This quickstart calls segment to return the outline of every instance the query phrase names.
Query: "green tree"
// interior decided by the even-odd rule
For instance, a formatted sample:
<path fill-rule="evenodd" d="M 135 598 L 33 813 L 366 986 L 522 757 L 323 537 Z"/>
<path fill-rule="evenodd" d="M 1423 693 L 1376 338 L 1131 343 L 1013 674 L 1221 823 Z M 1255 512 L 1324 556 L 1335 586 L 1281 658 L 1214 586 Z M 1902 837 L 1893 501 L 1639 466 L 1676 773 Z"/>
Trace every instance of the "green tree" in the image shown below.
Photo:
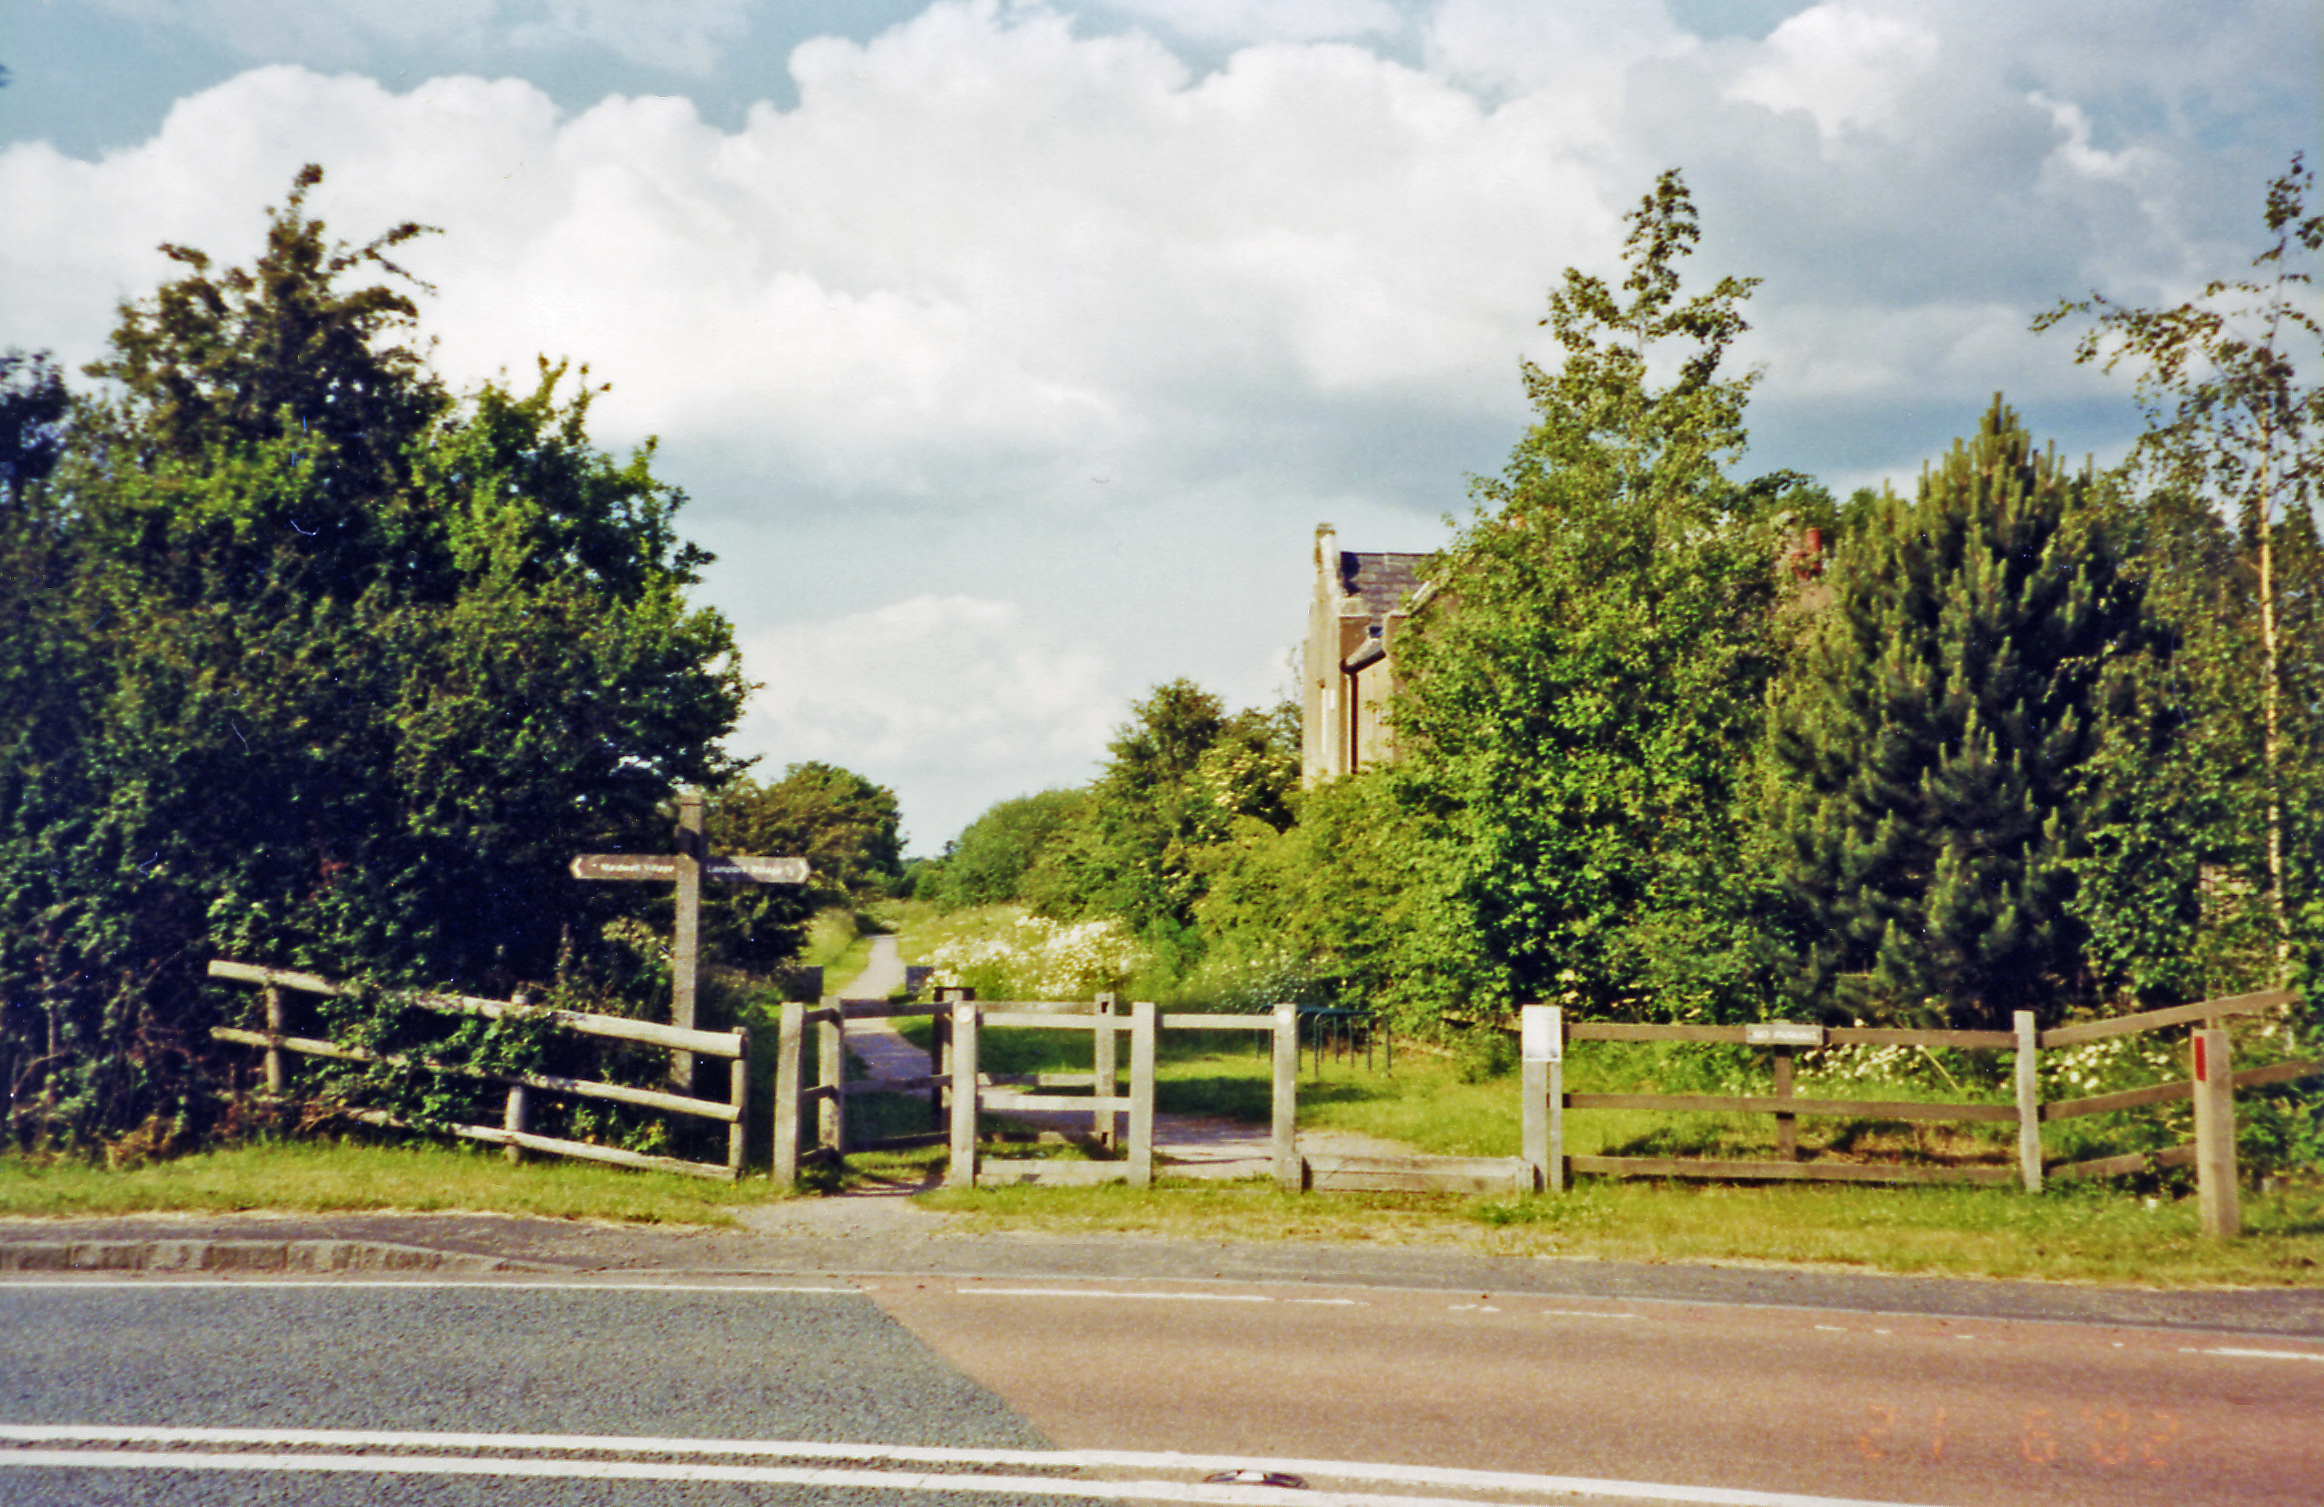
<path fill-rule="evenodd" d="M 11 515 L 11 544 L 48 571 L 41 645 L 53 684 L 14 740 L 19 757 L 0 790 L 0 954 L 17 1134 L 94 1135 L 198 1099 L 207 1049 L 203 963 L 211 954 L 489 990 L 553 970 L 563 941 L 589 942 L 601 920 L 639 900 L 563 877 L 574 851 L 658 836 L 657 809 L 677 782 L 716 782 L 734 767 L 718 749 L 744 692 L 727 624 L 685 600 L 706 557 L 672 532 L 682 495 L 652 475 L 649 448 L 617 462 L 587 440 L 588 387 L 562 398 L 567 370 L 546 364 L 529 393 L 495 384 L 455 400 L 415 353 L 415 306 L 395 287 L 346 287 L 351 274 L 397 272 L 386 251 L 420 231 L 406 225 L 361 248 L 334 242 L 303 205 L 320 172 L 301 172 L 253 267 L 217 273 L 200 253 L 170 248 L 187 275 L 125 309 L 109 355 L 90 370 L 112 384 L 72 418 L 70 452 Z"/>
<path fill-rule="evenodd" d="M 997 802 L 966 827 L 938 860 L 922 869 L 917 892 L 949 909 L 1030 900 L 1034 894 L 1030 879 L 1059 840 L 1070 835 L 1086 819 L 1089 796 L 1083 790 L 1053 789 Z"/>
<path fill-rule="evenodd" d="M 1852 537 L 1827 576 L 1832 595 L 1777 698 L 1771 748 L 1786 781 L 1780 824 L 1788 839 L 1781 879 L 1799 909 L 1803 990 L 1811 1001 L 1887 1018 L 1945 1014 L 1962 1027 L 2005 1028 L 2012 1010 L 2034 1009 L 2050 1020 L 2087 991 L 2080 929 L 2070 912 L 2074 861 L 2085 855 L 2097 795 L 2087 778 L 2124 664 L 2145 649 L 2139 585 L 2127 577 L 2091 473 L 2068 473 L 2050 453 L 2039 452 L 1998 396 L 1971 443 L 1958 443 L 1922 480 L 1914 503 L 1889 497 Z"/>
<path fill-rule="evenodd" d="M 64 450 L 64 424 L 71 402 L 60 372 L 44 354 L 27 355 L 13 349 L 0 357 L 0 505 L 15 505 L 23 491 L 53 470 Z"/>
<path fill-rule="evenodd" d="M 1287 796 L 1297 777 L 1297 710 L 1282 706 L 1228 713 L 1217 696 L 1182 678 L 1155 687 L 1109 745 L 1109 762 L 1091 786 L 1084 821 L 1076 833 L 1037 866 L 1026 882 L 1042 910 L 1062 916 L 1101 914 L 1121 918 L 1163 955 L 1166 967 L 1186 967 L 1201 951 L 1192 910 L 1205 885 L 1201 853 L 1225 839 L 1238 817 L 1279 827 L 1289 822 Z"/>
<path fill-rule="evenodd" d="M 2035 321 L 2037 331 L 2083 316 L 2094 320 L 2076 344 L 2076 363 L 2099 362 L 2108 372 L 2127 362 L 2137 371 L 2136 395 L 2148 423 L 2128 466 L 2139 481 L 2212 504 L 2234 520 L 2240 547 L 2250 555 L 2260 752 L 2264 842 L 2262 882 L 2275 920 L 2279 972 L 2290 960 L 2294 859 L 2287 847 L 2287 795 L 2316 748 L 2308 707 L 2288 685 L 2287 617 L 2301 614 L 2304 606 L 2286 593 L 2278 532 L 2286 524 L 2312 538 L 2309 509 L 2324 469 L 2324 386 L 2313 377 L 2324 328 L 2303 292 L 2313 275 L 2298 263 L 2324 250 L 2324 217 L 2305 208 L 2314 177 L 2296 153 L 2287 172 L 2268 185 L 2263 219 L 2270 242 L 2253 260 L 2254 277 L 2214 280 L 2194 299 L 2169 309 L 2120 306 L 2097 293 L 2080 302 L 2064 302 Z"/>
<path fill-rule="evenodd" d="M 728 962 L 756 970 L 770 969 L 794 956 L 814 911 L 827 906 L 855 906 L 893 893 L 902 878 L 900 809 L 894 792 L 842 767 L 813 761 L 788 765 L 781 778 L 765 785 L 741 774 L 710 795 L 705 812 L 706 833 L 714 851 L 807 858 L 814 876 L 806 887 L 720 886 L 705 904 L 709 941 Z"/>
<path fill-rule="evenodd" d="M 1720 469 L 1745 446 L 1744 408 L 1755 377 L 1718 375 L 1755 279 L 1723 278 L 1709 292 L 1683 296 L 1679 265 L 1700 239 L 1696 211 L 1674 170 L 1629 215 L 1621 289 L 1569 268 L 1544 318 L 1566 353 L 1558 369 L 1522 368 L 1537 420 L 1500 476 L 1476 482 L 1477 513 L 1432 571 L 1434 597 L 1400 647 L 1409 690 L 1393 710 L 1418 798 L 1433 813 L 1426 876 L 1466 911 L 1478 943 L 1469 959 L 1448 958 L 1444 989 L 1499 1002 L 1564 995 L 1597 1006 L 1689 1013 L 1749 1007 L 1735 888 L 1737 775 L 1759 730 L 1762 691 L 1775 660 L 1778 528 L 1797 477 L 1737 486 Z"/>

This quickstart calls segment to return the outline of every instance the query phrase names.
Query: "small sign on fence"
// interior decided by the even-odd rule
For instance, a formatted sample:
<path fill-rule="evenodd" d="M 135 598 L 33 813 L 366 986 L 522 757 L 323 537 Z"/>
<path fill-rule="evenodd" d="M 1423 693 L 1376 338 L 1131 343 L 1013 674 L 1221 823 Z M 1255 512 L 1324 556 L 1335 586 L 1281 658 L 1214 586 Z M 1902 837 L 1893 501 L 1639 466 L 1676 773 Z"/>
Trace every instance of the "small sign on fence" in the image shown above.
<path fill-rule="evenodd" d="M 1744 1028 L 1746 1044 L 1756 1045 L 1820 1047 L 1825 1044 L 1825 1029 L 1819 1024 L 1805 1022 L 1772 1021 L 1759 1023 L 1747 1023 Z"/>

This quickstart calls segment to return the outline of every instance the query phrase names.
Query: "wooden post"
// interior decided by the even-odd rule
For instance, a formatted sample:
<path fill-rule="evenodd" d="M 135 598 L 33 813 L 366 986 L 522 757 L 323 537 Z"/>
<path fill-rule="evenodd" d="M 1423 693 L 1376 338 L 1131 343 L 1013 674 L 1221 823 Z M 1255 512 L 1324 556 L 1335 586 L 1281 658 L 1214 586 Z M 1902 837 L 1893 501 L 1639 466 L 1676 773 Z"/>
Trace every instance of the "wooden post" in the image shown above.
<path fill-rule="evenodd" d="M 2022 1184 L 2027 1192 L 2040 1193 L 2044 1185 L 2043 1151 L 2040 1132 L 2040 1101 L 2038 1075 L 2038 1033 L 2033 1012 L 2021 1011 L 2012 1014 L 2015 1038 L 2015 1088 L 2018 1117 L 2018 1151 Z"/>
<path fill-rule="evenodd" d="M 1533 1170 L 1533 1188 L 1562 1193 L 1564 1183 L 1562 1063 L 1563 1037 L 1562 1006 L 1528 1005 L 1522 1007 L 1520 1020 L 1522 1117 L 1522 1158 Z"/>
<path fill-rule="evenodd" d="M 1132 1005 L 1131 1086 L 1129 1181 L 1133 1187 L 1152 1187 L 1154 1162 L 1154 1085 L 1156 1052 L 1156 1005 L 1147 1000 Z"/>
<path fill-rule="evenodd" d="M 1779 1045 L 1773 1048 L 1774 1097 L 1788 1100 L 1794 1093 L 1794 1047 Z M 1798 1160 L 1797 1137 L 1797 1116 L 1787 1113 L 1778 1113 L 1775 1117 L 1778 1160 L 1790 1162 Z"/>
<path fill-rule="evenodd" d="M 1533 1169 L 1535 1189 L 1547 1187 L 1549 1160 L 1549 1059 L 1550 1013 L 1555 1007 L 1528 1003 L 1520 1007 L 1521 1083 L 1521 1157 Z"/>
<path fill-rule="evenodd" d="M 1117 1090 L 1117 1041 L 1113 1022 L 1117 1006 L 1117 995 L 1107 992 L 1097 995 L 1093 1009 L 1099 1023 L 1092 1032 L 1094 1091 L 1101 1104 L 1094 1112 L 1093 1132 L 1098 1146 L 1110 1150 L 1116 1146 L 1118 1138 L 1118 1119 L 1113 1100 Z"/>
<path fill-rule="evenodd" d="M 1563 1055 L 1564 1040 L 1563 1007 L 1551 1007 L 1553 1014 L 1551 1033 L 1556 1055 L 1549 1065 L 1547 1088 L 1548 1136 L 1545 1185 L 1548 1192 L 1561 1194 L 1566 1188 L 1566 1162 L 1564 1126 Z"/>
<path fill-rule="evenodd" d="M 974 1188 L 977 1174 L 978 1066 L 979 1011 L 975 1003 L 962 1001 L 952 1006 L 952 1074 L 950 1159 L 945 1180 L 947 1186 Z"/>
<path fill-rule="evenodd" d="M 696 1028 L 701 878 L 701 858 L 704 852 L 701 791 L 690 787 L 680 791 L 675 863 L 676 907 L 672 959 L 673 983 L 673 1025 L 690 1030 Z M 680 1093 L 693 1093 L 694 1058 L 691 1052 L 673 1052 L 670 1078 Z"/>
<path fill-rule="evenodd" d="M 1271 1145 L 1274 1180 L 1281 1191 L 1292 1193 L 1303 1192 L 1304 1178 L 1296 1143 L 1296 1107 L 1298 1072 L 1296 1020 L 1296 1006 L 1285 1003 L 1275 1005 L 1273 1035 Z"/>
<path fill-rule="evenodd" d="M 802 1099 L 801 1088 L 805 1005 L 797 1001 L 786 1001 L 781 1005 L 774 1092 L 772 1158 L 770 1175 L 778 1187 L 790 1187 L 797 1182 Z"/>
<path fill-rule="evenodd" d="M 930 1073 L 940 1079 L 952 1072 L 951 1024 L 949 1010 L 939 1010 L 931 1019 Z M 933 1128 L 942 1130 L 948 1127 L 949 1090 L 941 1082 L 930 1089 L 930 1104 Z M 938 1003 L 943 1003 L 940 991 Z"/>
<path fill-rule="evenodd" d="M 2201 1229 L 2207 1237 L 2224 1240 L 2238 1238 L 2240 1228 L 2230 1036 L 2225 1029 L 2203 1028 L 2190 1033 L 2193 1063 L 2197 1182 Z"/>
<path fill-rule="evenodd" d="M 749 1091 L 749 1037 L 747 1029 L 739 1027 L 734 1030 L 737 1052 L 730 1066 L 730 1102 L 736 1113 L 729 1130 L 727 1163 L 731 1174 L 739 1181 L 745 1164 L 748 1095 Z"/>
<path fill-rule="evenodd" d="M 504 1107 L 504 1129 L 513 1134 L 529 1130 L 529 1092 L 526 1086 L 519 1084 L 509 1086 Z M 521 1164 L 524 1159 L 524 1148 L 512 1140 L 504 1146 L 504 1157 L 510 1164 Z"/>
<path fill-rule="evenodd" d="M 845 1051 L 843 1018 L 839 1017 L 840 1005 L 827 997 L 823 1006 L 824 1017 L 818 1024 L 818 1087 L 825 1090 L 818 1100 L 818 1145 L 843 1156 L 845 1151 L 844 1078 Z"/>
<path fill-rule="evenodd" d="M 265 1053 L 264 1068 L 268 1094 L 278 1096 L 284 1094 L 286 1081 L 284 1055 L 280 1043 L 287 1030 L 287 1013 L 281 987 L 269 983 L 263 990 L 263 1000 L 266 1018 L 266 1027 L 270 1040 Z"/>

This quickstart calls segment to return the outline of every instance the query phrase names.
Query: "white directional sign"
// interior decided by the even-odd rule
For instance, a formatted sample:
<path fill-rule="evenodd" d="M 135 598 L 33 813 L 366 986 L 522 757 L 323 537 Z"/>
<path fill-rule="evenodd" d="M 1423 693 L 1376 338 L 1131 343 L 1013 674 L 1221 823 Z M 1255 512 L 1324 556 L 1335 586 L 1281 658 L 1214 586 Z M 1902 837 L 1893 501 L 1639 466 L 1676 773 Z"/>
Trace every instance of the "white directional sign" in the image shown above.
<path fill-rule="evenodd" d="M 810 878 L 810 866 L 805 858 L 717 855 L 699 863 L 701 877 L 719 881 L 803 886 Z M 647 880 L 674 881 L 679 875 L 679 854 L 596 854 L 577 856 L 570 865 L 571 877 L 584 880 Z"/>

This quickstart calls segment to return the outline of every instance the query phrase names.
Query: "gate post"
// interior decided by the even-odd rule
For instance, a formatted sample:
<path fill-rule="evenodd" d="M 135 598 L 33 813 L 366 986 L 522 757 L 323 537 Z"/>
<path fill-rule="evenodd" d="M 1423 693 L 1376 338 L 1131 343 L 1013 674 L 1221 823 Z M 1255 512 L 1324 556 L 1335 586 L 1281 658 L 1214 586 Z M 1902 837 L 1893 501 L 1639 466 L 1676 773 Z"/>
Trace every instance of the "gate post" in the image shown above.
<path fill-rule="evenodd" d="M 1535 1190 L 1564 1191 L 1562 1059 L 1563 1032 L 1562 1007 L 1536 1004 L 1521 1006 L 1521 1026 L 1523 1158 L 1532 1167 Z"/>
<path fill-rule="evenodd" d="M 980 1094 L 978 1086 L 979 1010 L 975 1003 L 963 1001 L 951 1006 L 951 1069 L 953 1081 L 951 1096 L 950 1155 L 945 1182 L 950 1187 L 975 1188 L 977 1173 L 977 1125 Z"/>
<path fill-rule="evenodd" d="M 1305 1179 L 1296 1147 L 1296 1104 L 1298 1069 L 1296 1006 L 1281 1002 L 1274 1007 L 1271 1143 L 1274 1180 L 1283 1192 L 1302 1192 Z"/>
<path fill-rule="evenodd" d="M 736 1039 L 736 1054 L 730 1065 L 730 1101 L 735 1113 L 728 1132 L 728 1168 L 733 1178 L 740 1182 L 745 1164 L 749 1071 L 749 1034 L 746 1028 L 736 1027 L 733 1033 Z"/>
<path fill-rule="evenodd" d="M 823 1091 L 818 1104 L 818 1145 L 843 1158 L 845 1149 L 844 1078 L 844 1007 L 836 998 L 826 997 L 818 1027 L 818 1088 Z"/>
<path fill-rule="evenodd" d="M 1119 1123 L 1113 1099 L 1117 1089 L 1117 1043 L 1113 1022 L 1116 1014 L 1117 996 L 1110 992 L 1097 994 L 1093 1009 L 1098 1022 L 1092 1033 L 1094 1092 L 1101 1105 L 1095 1112 L 1093 1130 L 1098 1147 L 1110 1150 L 1117 1144 Z"/>
<path fill-rule="evenodd" d="M 264 1068 L 268 1094 L 278 1097 L 284 1095 L 286 1081 L 284 1055 L 280 1041 L 287 1031 L 287 1014 L 281 986 L 270 983 L 264 987 L 262 994 L 269 1040 L 264 1056 Z"/>
<path fill-rule="evenodd" d="M 2040 1134 L 2040 1103 L 2038 1079 L 2038 1033 L 2033 1012 L 2020 1011 L 2013 1014 L 2013 1026 L 2016 1039 L 2015 1086 L 2018 1115 L 2018 1150 L 2021 1176 L 2025 1190 L 2034 1194 L 2042 1191 L 2044 1173 L 2042 1144 Z"/>
<path fill-rule="evenodd" d="M 2226 1241 L 2240 1234 L 2230 1036 L 2225 1029 L 2205 1028 L 2192 1032 L 2197 1181 L 2201 1228 L 2206 1236 Z"/>
<path fill-rule="evenodd" d="M 1130 1146 L 1128 1182 L 1134 1187 L 1151 1188 L 1153 1181 L 1154 1155 L 1154 1087 L 1156 1052 L 1156 1005 L 1147 1000 L 1132 1005 Z"/>
<path fill-rule="evenodd" d="M 797 1183 L 802 1104 L 801 1087 L 805 1005 L 797 1001 L 785 1001 L 781 1005 L 772 1111 L 772 1163 L 769 1174 L 778 1187 L 787 1188 Z"/>

